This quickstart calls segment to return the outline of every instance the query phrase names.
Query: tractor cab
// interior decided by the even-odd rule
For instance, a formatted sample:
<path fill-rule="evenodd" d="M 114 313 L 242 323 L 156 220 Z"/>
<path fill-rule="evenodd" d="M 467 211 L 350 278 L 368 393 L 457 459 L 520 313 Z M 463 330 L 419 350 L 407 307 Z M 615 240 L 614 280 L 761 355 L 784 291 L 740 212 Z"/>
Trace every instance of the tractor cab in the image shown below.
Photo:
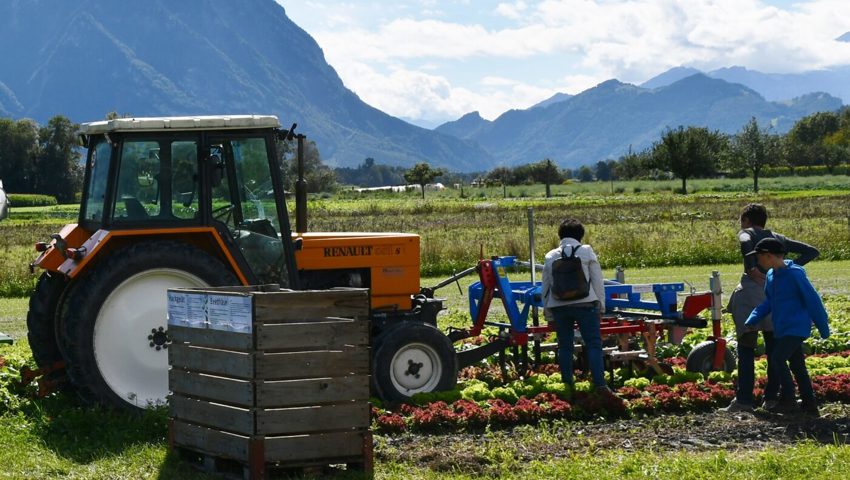
<path fill-rule="evenodd" d="M 230 117 L 118 119 L 83 124 L 81 130 L 89 149 L 87 172 L 79 220 L 80 227 L 88 231 L 115 230 L 144 231 L 201 227 L 212 227 L 228 248 L 228 254 L 249 283 L 277 283 L 285 286 L 291 284 L 293 271 L 291 246 L 289 226 L 284 199 L 282 186 L 276 146 L 280 136 L 278 119 L 272 116 L 234 116 Z"/>

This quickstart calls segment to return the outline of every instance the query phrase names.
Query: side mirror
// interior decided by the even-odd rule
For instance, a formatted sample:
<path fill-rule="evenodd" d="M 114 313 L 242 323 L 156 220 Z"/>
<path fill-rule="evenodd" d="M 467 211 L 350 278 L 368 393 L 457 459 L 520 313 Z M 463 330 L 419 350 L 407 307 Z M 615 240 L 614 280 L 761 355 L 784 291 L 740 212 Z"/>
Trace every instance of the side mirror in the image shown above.
<path fill-rule="evenodd" d="M 221 158 L 217 155 L 210 155 L 206 160 L 210 167 L 210 182 L 212 187 L 216 187 L 220 184 L 223 179 L 225 175 L 225 167 L 224 163 Z"/>

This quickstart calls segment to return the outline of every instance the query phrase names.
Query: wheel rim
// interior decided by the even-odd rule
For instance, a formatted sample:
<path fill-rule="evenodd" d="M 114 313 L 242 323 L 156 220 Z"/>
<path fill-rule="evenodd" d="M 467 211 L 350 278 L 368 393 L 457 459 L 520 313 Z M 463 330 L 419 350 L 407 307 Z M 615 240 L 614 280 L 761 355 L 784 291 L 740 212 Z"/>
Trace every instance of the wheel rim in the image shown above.
<path fill-rule="evenodd" d="M 391 363 L 390 375 L 393 386 L 400 392 L 408 396 L 421 392 L 427 392 L 435 390 L 440 381 L 443 367 L 436 349 L 423 343 L 412 343 L 406 345 L 397 351 L 393 357 Z"/>
<path fill-rule="evenodd" d="M 125 280 L 111 292 L 98 313 L 94 328 L 93 340 L 95 361 L 104 380 L 112 391 L 125 401 L 135 406 L 146 407 L 164 403 L 168 392 L 168 367 L 166 314 L 167 310 L 166 290 L 170 288 L 187 287 L 204 287 L 208 284 L 196 276 L 184 271 L 171 269 L 153 269 L 136 274 Z"/>

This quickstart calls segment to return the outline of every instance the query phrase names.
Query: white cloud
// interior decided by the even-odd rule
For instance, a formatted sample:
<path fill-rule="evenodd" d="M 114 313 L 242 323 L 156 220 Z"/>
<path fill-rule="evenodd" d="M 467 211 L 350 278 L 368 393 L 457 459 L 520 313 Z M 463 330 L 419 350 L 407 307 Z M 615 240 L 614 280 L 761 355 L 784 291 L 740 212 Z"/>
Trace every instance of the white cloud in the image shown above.
<path fill-rule="evenodd" d="M 524 108 L 560 90 L 573 94 L 612 77 L 637 84 L 673 66 L 686 65 L 706 70 L 737 65 L 768 72 L 792 72 L 850 64 L 850 43 L 836 43 L 834 39 L 850 29 L 850 0 L 815 0 L 780 9 L 758 0 L 546 0 L 535 2 L 516 1 L 499 3 L 491 13 L 503 20 L 500 28 L 486 26 L 486 19 L 442 15 L 439 20 L 411 14 L 400 18 L 389 18 L 375 26 L 346 24 L 343 19 L 328 20 L 319 31 L 311 31 L 346 84 L 368 102 L 391 114 L 415 118 L 455 117 L 475 109 L 490 118 L 502 112 L 495 109 Z M 449 59 L 455 62 L 467 59 L 515 60 L 519 66 L 515 78 L 502 77 L 496 83 L 490 72 L 478 72 L 479 82 L 462 82 L 440 65 Z M 553 66 L 550 78 L 525 78 L 521 61 L 542 55 L 566 60 Z M 440 3 L 424 0 L 428 8 L 439 8 Z M 429 64 L 427 71 L 411 64 Z"/>
<path fill-rule="evenodd" d="M 479 111 L 482 117 L 492 119 L 511 108 L 527 108 L 555 94 L 560 90 L 542 88 L 505 78 L 493 77 L 483 77 L 476 90 L 454 86 L 444 77 L 407 69 L 397 66 L 386 73 L 379 72 L 365 64 L 350 64 L 352 69 L 344 75 L 346 86 L 356 92 L 364 101 L 381 110 L 400 117 L 425 120 L 429 122 L 442 122 L 455 119 L 472 111 Z"/>
<path fill-rule="evenodd" d="M 520 0 L 513 3 L 500 3 L 496 8 L 496 13 L 509 19 L 516 20 L 521 18 L 527 10 L 528 6 L 525 2 Z"/>

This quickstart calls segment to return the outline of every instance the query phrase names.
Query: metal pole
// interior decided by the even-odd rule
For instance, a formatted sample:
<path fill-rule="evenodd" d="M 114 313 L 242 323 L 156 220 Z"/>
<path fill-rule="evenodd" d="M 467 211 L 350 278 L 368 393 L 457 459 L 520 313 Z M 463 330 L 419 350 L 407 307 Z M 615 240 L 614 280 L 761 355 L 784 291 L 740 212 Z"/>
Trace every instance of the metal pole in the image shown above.
<path fill-rule="evenodd" d="M 535 243 L 534 230 L 534 216 L 533 207 L 528 207 L 528 220 L 529 242 L 529 247 L 530 257 L 529 262 L 531 266 L 531 281 L 533 284 L 536 280 L 535 255 L 535 251 L 534 247 Z"/>
<path fill-rule="evenodd" d="M 530 256 L 529 261 L 531 268 L 530 276 L 532 285 L 534 285 L 536 281 L 535 248 L 534 223 L 534 215 L 533 208 L 529 206 L 528 213 L 529 247 Z M 533 343 L 533 356 L 535 365 L 541 365 L 541 340 L 535 335 Z M 539 326 L 539 317 L 538 308 L 535 304 L 532 308 L 532 323 L 534 327 Z"/>

